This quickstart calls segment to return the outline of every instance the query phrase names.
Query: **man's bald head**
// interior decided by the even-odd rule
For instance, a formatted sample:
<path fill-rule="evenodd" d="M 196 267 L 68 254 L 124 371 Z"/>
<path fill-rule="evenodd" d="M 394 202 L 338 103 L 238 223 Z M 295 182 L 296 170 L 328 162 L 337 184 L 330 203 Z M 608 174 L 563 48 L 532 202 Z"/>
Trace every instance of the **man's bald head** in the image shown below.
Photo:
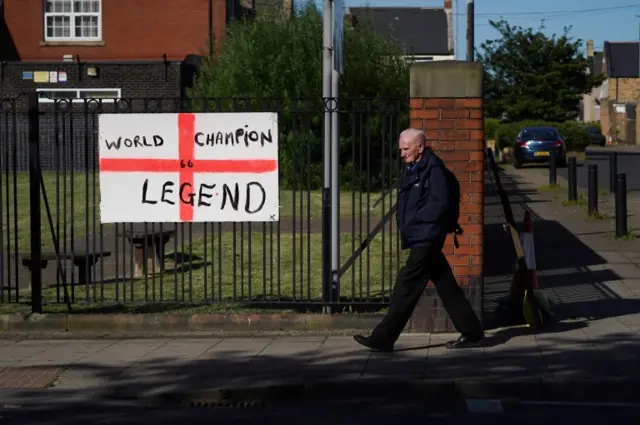
<path fill-rule="evenodd" d="M 417 129 L 413 128 L 410 128 L 403 130 L 399 137 L 400 140 L 408 140 L 406 141 L 422 144 L 426 144 L 426 136 L 424 131 Z"/>
<path fill-rule="evenodd" d="M 408 128 L 401 133 L 399 137 L 399 148 L 401 157 L 406 164 L 412 164 L 420 160 L 426 144 L 426 134 L 421 130 L 412 128 Z"/>

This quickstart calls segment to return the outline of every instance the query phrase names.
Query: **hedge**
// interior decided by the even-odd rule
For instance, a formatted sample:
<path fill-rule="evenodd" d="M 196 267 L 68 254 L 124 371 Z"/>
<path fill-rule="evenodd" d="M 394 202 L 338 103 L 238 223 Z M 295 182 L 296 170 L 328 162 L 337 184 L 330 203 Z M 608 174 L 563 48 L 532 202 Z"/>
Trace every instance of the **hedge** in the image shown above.
<path fill-rule="evenodd" d="M 490 118 L 485 120 L 485 135 L 486 139 L 491 140 L 496 140 L 496 133 L 500 125 L 500 121 L 497 119 L 495 119 Z"/>
<path fill-rule="evenodd" d="M 508 123 L 503 123 L 495 122 L 498 120 L 487 119 L 485 122 L 485 132 L 487 139 L 493 138 L 500 149 L 511 146 L 521 129 L 525 127 L 538 126 L 548 126 L 556 128 L 567 144 L 568 150 L 579 151 L 583 151 L 587 145 L 587 133 L 586 129 L 582 127 L 583 123 L 573 121 L 559 122 L 527 121 Z M 598 123 L 590 123 L 589 125 L 600 127 Z"/>

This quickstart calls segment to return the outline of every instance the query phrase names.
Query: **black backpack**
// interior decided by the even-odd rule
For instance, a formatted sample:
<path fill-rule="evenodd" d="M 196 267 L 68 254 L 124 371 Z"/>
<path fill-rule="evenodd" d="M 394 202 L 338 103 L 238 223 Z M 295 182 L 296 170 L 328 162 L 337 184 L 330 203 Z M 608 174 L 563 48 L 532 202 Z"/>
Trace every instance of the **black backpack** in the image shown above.
<path fill-rule="evenodd" d="M 460 210 L 460 197 L 461 195 L 460 184 L 454 173 L 452 172 L 442 163 L 441 168 L 444 174 L 448 193 L 449 207 L 446 216 L 448 218 L 446 232 L 454 234 L 454 244 L 457 249 L 459 246 L 457 236 L 463 234 L 463 230 L 459 224 Z M 428 183 L 425 187 L 428 191 Z"/>
<path fill-rule="evenodd" d="M 448 223 L 447 233 L 453 233 L 454 237 L 454 244 L 457 249 L 459 246 L 457 236 L 463 234 L 463 230 L 459 224 L 460 210 L 460 199 L 461 195 L 460 184 L 455 174 L 448 169 L 444 164 L 442 167 L 447 184 L 448 191 L 449 209 L 446 216 L 449 218 Z"/>

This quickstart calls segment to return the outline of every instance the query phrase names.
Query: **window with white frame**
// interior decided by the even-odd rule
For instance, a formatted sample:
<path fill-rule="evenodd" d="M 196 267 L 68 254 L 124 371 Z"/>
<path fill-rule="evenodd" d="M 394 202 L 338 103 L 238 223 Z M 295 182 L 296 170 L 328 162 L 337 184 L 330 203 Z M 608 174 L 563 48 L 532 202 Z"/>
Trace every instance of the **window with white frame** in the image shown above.
<path fill-rule="evenodd" d="M 109 88 L 88 88 L 84 89 L 70 88 L 44 88 L 40 89 L 37 89 L 39 101 L 41 103 L 50 103 L 59 100 L 69 100 L 73 102 L 83 102 L 86 100 L 98 100 L 104 102 L 112 102 L 116 99 L 121 98 L 121 89 Z"/>
<path fill-rule="evenodd" d="M 44 15 L 45 37 L 45 41 L 100 41 L 102 36 L 101 25 L 101 6 L 102 0 L 45 0 L 45 11 Z"/>

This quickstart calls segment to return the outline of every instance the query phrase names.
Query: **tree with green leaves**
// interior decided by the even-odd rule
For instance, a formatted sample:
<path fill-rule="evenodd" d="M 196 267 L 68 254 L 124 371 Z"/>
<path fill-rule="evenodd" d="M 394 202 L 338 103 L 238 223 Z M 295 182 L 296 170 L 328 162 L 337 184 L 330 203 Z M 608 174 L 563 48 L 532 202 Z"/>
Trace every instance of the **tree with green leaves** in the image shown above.
<path fill-rule="evenodd" d="M 192 96 L 209 97 L 250 97 L 293 98 L 318 97 L 322 95 L 322 13 L 313 1 L 309 1 L 298 8 L 291 18 L 285 18 L 280 11 L 271 11 L 258 15 L 255 19 L 231 22 L 226 38 L 221 42 L 219 55 L 207 58 L 200 70 L 195 86 L 191 92 Z M 408 95 L 408 65 L 401 57 L 401 51 L 392 41 L 377 34 L 364 23 L 354 28 L 345 25 L 343 56 L 344 71 L 341 77 L 341 97 L 399 97 Z"/>
<path fill-rule="evenodd" d="M 488 117 L 497 118 L 511 122 L 527 120 L 540 120 L 558 122 L 575 119 L 579 112 L 579 102 L 584 94 L 588 93 L 603 81 L 603 77 L 591 75 L 587 72 L 589 62 L 583 55 L 581 50 L 582 40 L 569 37 L 570 27 L 565 27 L 561 37 L 554 34 L 550 37 L 544 34 L 544 22 L 536 29 L 513 26 L 504 20 L 490 21 L 490 25 L 499 32 L 499 37 L 482 43 L 477 58 L 485 66 L 485 112 Z"/>
<path fill-rule="evenodd" d="M 310 1 L 297 9 L 293 16 L 285 16 L 277 11 L 262 14 L 252 19 L 233 22 L 219 48 L 219 55 L 205 58 L 189 95 L 196 102 L 204 103 L 207 110 L 244 111 L 262 109 L 279 111 L 281 185 L 285 187 L 301 184 L 318 188 L 322 185 L 323 123 L 324 105 L 322 101 L 322 20 L 322 14 L 314 2 Z M 364 21 L 353 28 L 345 24 L 343 40 L 343 72 L 340 79 L 341 143 L 340 161 L 343 170 L 365 169 L 362 163 L 367 154 L 353 148 L 354 143 L 368 143 L 372 156 L 367 166 L 372 187 L 383 164 L 380 151 L 384 140 L 383 132 L 390 133 L 380 108 L 388 106 L 392 97 L 395 105 L 408 107 L 409 65 L 401 51 L 393 41 L 378 34 Z M 343 173 L 343 186 L 349 185 L 349 172 Z M 360 99 L 361 110 L 355 111 L 354 98 Z M 261 99 L 273 99 L 275 104 L 261 103 Z"/>

